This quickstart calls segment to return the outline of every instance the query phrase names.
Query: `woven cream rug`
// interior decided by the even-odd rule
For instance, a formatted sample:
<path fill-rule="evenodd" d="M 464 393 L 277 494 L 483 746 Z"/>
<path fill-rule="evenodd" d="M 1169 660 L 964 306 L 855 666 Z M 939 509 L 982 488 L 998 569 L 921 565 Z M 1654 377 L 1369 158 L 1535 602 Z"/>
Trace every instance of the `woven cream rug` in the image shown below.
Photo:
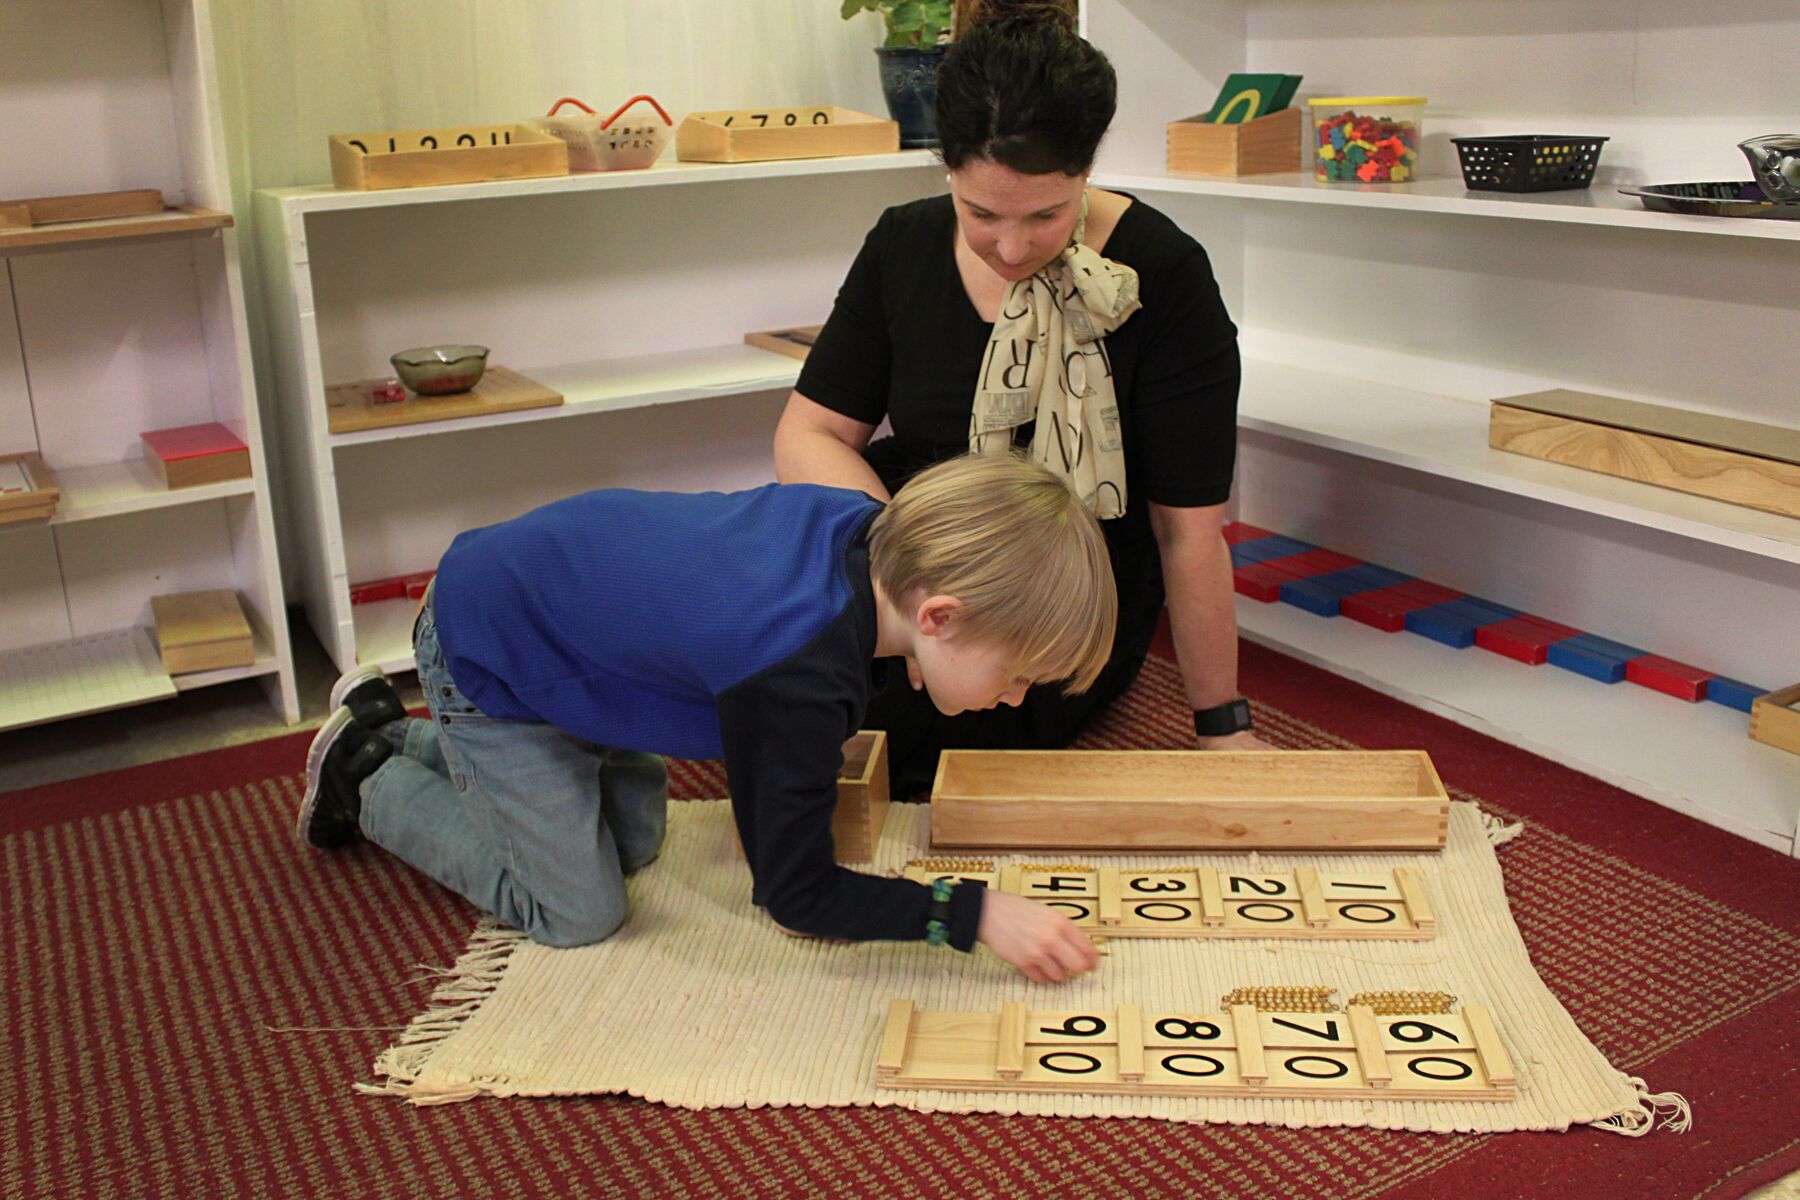
<path fill-rule="evenodd" d="M 631 880 L 632 913 L 625 927 L 605 943 L 574 950 L 549 950 L 485 922 L 433 996 L 431 1006 L 374 1065 L 384 1082 L 360 1088 L 431 1104 L 477 1097 L 622 1093 L 679 1107 L 894 1105 L 931 1111 L 1139 1117 L 1300 1127 L 1353 1126 L 1439 1131 L 1561 1130 L 1583 1123 L 1633 1135 L 1648 1132 L 1661 1110 L 1677 1128 L 1686 1124 L 1684 1103 L 1612 1068 L 1538 978 L 1510 914 L 1494 846 L 1515 834 L 1468 803 L 1453 803 L 1446 850 L 1440 855 L 1268 855 L 1266 865 L 1368 870 L 1405 865 L 1419 870 L 1438 919 L 1439 937 L 1427 943 L 1113 939 L 1098 971 L 1063 986 L 1033 985 L 983 949 L 970 956 L 914 942 L 834 946 L 784 937 L 751 902 L 748 870 L 734 856 L 726 801 L 671 803 L 669 836 L 661 859 Z M 876 1090 L 876 1046 L 891 998 L 911 998 L 923 1010 L 992 1011 L 1014 999 L 1044 1010 L 1118 1005 L 1210 1012 L 1234 986 L 1284 984 L 1333 986 L 1339 1004 L 1355 992 L 1400 989 L 1440 991 L 1489 1007 L 1515 1065 L 1519 1094 L 1514 1102 L 1319 1101 Z M 929 853 L 926 805 L 892 805 L 876 873 L 897 872 L 907 859 Z M 1080 855 L 1081 860 L 1147 869 L 1191 865 L 1202 856 Z M 1221 869 L 1253 870 L 1257 855 L 1203 857 Z"/>

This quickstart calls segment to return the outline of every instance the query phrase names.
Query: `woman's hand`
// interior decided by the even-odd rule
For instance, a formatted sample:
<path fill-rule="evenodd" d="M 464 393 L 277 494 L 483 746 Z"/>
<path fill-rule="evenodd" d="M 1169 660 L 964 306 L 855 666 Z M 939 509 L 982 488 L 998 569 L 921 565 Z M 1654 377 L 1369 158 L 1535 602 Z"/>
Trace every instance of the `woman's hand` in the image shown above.
<path fill-rule="evenodd" d="M 1099 952 L 1089 938 L 1067 916 L 1033 900 L 990 889 L 985 892 L 977 940 L 1036 983 L 1060 982 L 1093 969 L 1098 964 Z"/>
<path fill-rule="evenodd" d="M 1235 733 L 1218 737 L 1203 737 L 1198 739 L 1199 749 L 1206 750 L 1247 751 L 1272 751 L 1278 748 L 1262 740 L 1249 729 Z"/>

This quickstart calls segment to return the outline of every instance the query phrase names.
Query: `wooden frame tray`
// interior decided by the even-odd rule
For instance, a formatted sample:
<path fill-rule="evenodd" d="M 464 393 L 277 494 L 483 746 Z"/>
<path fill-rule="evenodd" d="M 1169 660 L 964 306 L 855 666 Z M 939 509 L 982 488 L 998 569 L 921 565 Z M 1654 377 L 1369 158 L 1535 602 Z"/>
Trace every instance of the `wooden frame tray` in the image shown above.
<path fill-rule="evenodd" d="M 1163 851 L 1168 850 L 1302 850 L 1441 851 L 1447 830 L 1449 797 L 1424 751 L 1027 751 L 949 750 L 942 753 L 931 799 L 931 843 L 934 849 Z"/>
<path fill-rule="evenodd" d="M 688 113 L 676 131 L 676 153 L 680 161 L 736 162 L 827 157 L 897 152 L 900 148 L 898 122 L 838 106 L 813 106 L 809 107 L 726 110 Z"/>
<path fill-rule="evenodd" d="M 410 393 L 400 402 L 373 404 L 369 389 L 387 380 L 369 380 L 329 386 L 326 391 L 329 432 L 333 435 L 412 424 L 481 416 L 524 409 L 559 406 L 564 403 L 563 395 L 505 367 L 491 364 L 475 387 L 468 392 L 446 396 L 423 396 Z"/>
<path fill-rule="evenodd" d="M 60 491 L 54 474 L 36 451 L 0 457 L 0 471 L 4 471 L 4 477 L 0 477 L 0 488 L 12 486 L 4 480 L 13 473 L 5 469 L 16 463 L 31 489 L 20 491 L 0 491 L 0 526 L 37 521 L 48 521 L 54 514 L 60 499 Z"/>
<path fill-rule="evenodd" d="M 567 175 L 569 171 L 568 147 L 561 139 L 523 124 L 512 123 L 448 128 L 330 135 L 329 145 L 334 183 L 341 189 L 372 190 Z"/>

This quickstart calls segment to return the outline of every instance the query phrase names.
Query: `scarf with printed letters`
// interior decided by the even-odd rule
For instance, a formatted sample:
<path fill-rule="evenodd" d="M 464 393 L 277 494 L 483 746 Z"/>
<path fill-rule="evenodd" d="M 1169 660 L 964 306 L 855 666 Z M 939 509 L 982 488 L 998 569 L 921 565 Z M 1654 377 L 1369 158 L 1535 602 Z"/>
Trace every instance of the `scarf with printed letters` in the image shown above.
<path fill-rule="evenodd" d="M 1070 246 L 1038 273 L 1011 284 L 999 309 L 976 387 L 969 436 L 970 453 L 1009 453 L 1016 427 L 1036 419 L 1030 457 L 1063 477 L 1099 519 L 1117 518 L 1125 513 L 1127 497 L 1119 413 L 1112 370 L 1103 339 L 1141 307 L 1137 272 L 1082 245 L 1088 208 L 1085 190 Z"/>

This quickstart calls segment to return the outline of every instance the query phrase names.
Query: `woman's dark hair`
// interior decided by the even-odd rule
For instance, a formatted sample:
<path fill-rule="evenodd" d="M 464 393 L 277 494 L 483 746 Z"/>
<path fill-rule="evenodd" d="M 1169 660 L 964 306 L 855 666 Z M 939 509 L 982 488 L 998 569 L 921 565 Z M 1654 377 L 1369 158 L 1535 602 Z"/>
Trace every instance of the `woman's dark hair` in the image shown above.
<path fill-rule="evenodd" d="M 1008 0 L 961 0 L 959 25 L 965 27 L 945 56 L 937 75 L 935 110 L 941 157 L 950 170 L 959 169 L 969 158 L 985 158 L 1025 174 L 1082 174 L 1089 168 L 1116 109 L 1116 75 L 1106 57 L 1076 33 L 1072 8 L 1061 3 Z"/>

